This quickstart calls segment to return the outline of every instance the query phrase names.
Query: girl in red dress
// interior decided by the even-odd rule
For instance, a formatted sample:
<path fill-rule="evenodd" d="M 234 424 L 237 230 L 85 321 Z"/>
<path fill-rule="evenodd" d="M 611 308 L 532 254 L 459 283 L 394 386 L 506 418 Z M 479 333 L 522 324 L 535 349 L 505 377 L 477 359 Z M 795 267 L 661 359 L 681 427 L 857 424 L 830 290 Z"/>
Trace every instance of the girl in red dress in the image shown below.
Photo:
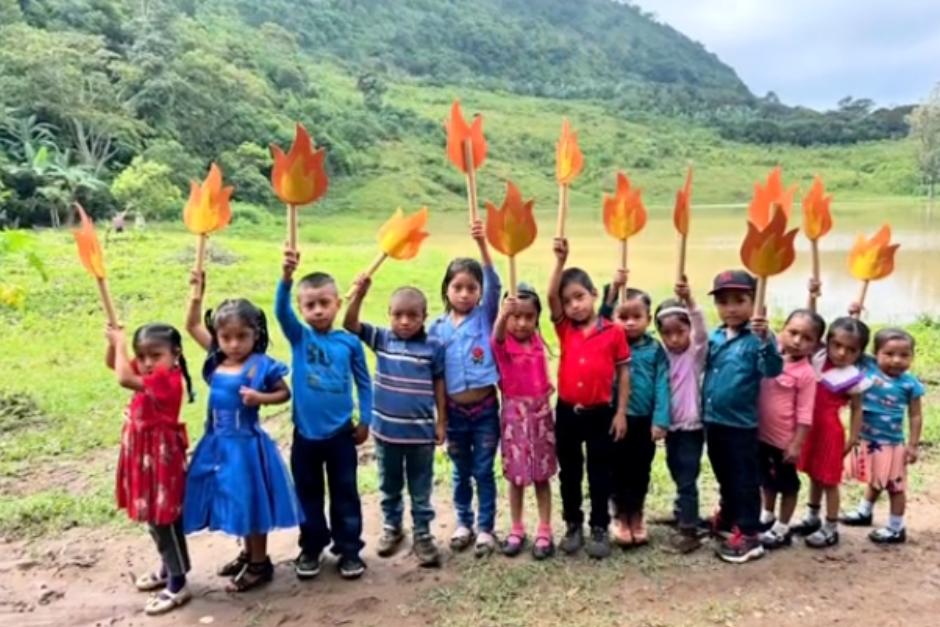
<path fill-rule="evenodd" d="M 810 476 L 811 484 L 808 511 L 800 523 L 790 530 L 806 536 L 806 544 L 814 549 L 835 546 L 839 540 L 837 525 L 840 503 L 839 487 L 842 479 L 844 458 L 858 439 L 861 427 L 862 395 L 869 385 L 868 380 L 858 366 L 869 340 L 870 331 L 864 323 L 853 317 L 841 317 L 832 322 L 826 337 L 826 347 L 812 359 L 817 373 L 817 383 L 812 425 L 802 448 L 798 468 Z M 840 418 L 840 410 L 847 405 L 851 406 L 850 435 L 847 442 L 844 428 Z M 819 515 L 823 493 L 826 498 L 826 516 L 824 522 Z"/>
<path fill-rule="evenodd" d="M 180 332 L 167 324 L 150 324 L 137 329 L 133 338 L 134 360 L 129 360 L 123 329 L 110 327 L 107 333 L 109 343 L 106 362 L 115 372 L 120 385 L 135 392 L 126 409 L 117 472 L 116 496 L 118 507 L 125 510 L 131 520 L 147 523 L 162 559 L 160 571 L 141 576 L 134 583 L 140 591 L 159 591 L 148 600 L 144 611 L 149 615 L 162 614 L 182 605 L 192 598 L 186 584 L 186 573 L 191 568 L 181 520 L 182 505 L 185 482 L 187 440 L 185 426 L 179 422 L 184 379 L 190 402 L 192 398 L 191 382 L 182 350 Z"/>

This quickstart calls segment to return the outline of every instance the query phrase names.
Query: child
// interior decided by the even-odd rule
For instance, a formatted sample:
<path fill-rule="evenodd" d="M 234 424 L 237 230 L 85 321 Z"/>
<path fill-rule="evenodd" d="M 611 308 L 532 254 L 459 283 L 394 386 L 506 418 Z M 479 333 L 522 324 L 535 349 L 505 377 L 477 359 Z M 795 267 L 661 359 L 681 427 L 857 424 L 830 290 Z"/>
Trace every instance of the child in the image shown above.
<path fill-rule="evenodd" d="M 478 219 L 471 227 L 471 235 L 478 245 L 483 265 L 470 258 L 456 258 L 448 265 L 442 284 L 442 296 L 446 312 L 432 323 L 428 334 L 445 346 L 445 379 L 448 398 L 447 411 L 447 449 L 453 465 L 453 499 L 457 514 L 457 526 L 450 540 L 452 550 L 463 551 L 473 543 L 473 480 L 476 484 L 478 504 L 478 533 L 475 546 L 476 557 L 487 556 L 497 548 L 493 531 L 495 523 L 496 487 L 493 466 L 498 444 L 500 425 L 496 387 L 499 377 L 491 348 L 490 340 L 499 305 L 501 286 L 487 247 L 482 223 Z"/>
<path fill-rule="evenodd" d="M 502 420 L 501 451 L 504 475 L 509 484 L 512 527 L 502 546 L 502 553 L 511 557 L 519 554 L 524 547 L 526 536 L 522 517 L 524 487 L 534 484 L 539 514 L 539 524 L 532 551 L 534 559 L 542 560 L 555 554 L 551 526 L 551 493 L 549 481 L 557 469 L 553 415 L 550 403 L 553 388 L 550 382 L 544 344 L 539 331 L 540 301 L 536 291 L 520 283 L 516 296 L 505 298 L 494 328 L 492 345 L 494 357 L 499 368 L 502 397 Z"/>
<path fill-rule="evenodd" d="M 778 339 L 781 353 L 784 359 L 783 372 L 775 378 L 762 380 L 759 401 L 759 448 L 763 507 L 760 522 L 765 531 L 761 536 L 762 545 L 768 549 L 776 549 L 790 544 L 792 536 L 789 526 L 797 501 L 800 485 L 796 467 L 805 438 L 813 422 L 813 411 L 816 392 L 816 375 L 809 358 L 818 348 L 825 330 L 825 322 L 819 315 L 808 309 L 797 309 L 790 314 Z M 781 497 L 779 517 L 774 516 L 778 493 Z"/>
<path fill-rule="evenodd" d="M 612 434 L 614 441 L 622 440 L 627 432 L 626 406 L 630 393 L 629 366 L 630 355 L 624 331 L 596 314 L 597 291 L 587 273 L 579 268 L 564 269 L 569 250 L 566 238 L 555 238 L 553 248 L 556 259 L 548 290 L 550 310 L 561 350 L 558 379 L 559 388 L 556 415 L 556 449 L 560 471 L 561 493 L 566 532 L 559 547 L 568 555 L 576 552 L 583 546 L 582 480 L 585 457 L 582 447 L 586 447 L 588 482 L 591 504 L 590 539 L 586 547 L 588 555 L 598 560 L 610 555 L 608 499 L 611 493 Z M 611 405 L 616 380 L 616 409 Z"/>
<path fill-rule="evenodd" d="M 191 380 L 183 354 L 180 332 L 167 324 L 148 324 L 136 330 L 133 337 L 134 361 L 129 361 L 123 329 L 109 327 L 107 335 L 109 343 L 106 359 L 107 366 L 115 371 L 120 385 L 135 392 L 125 411 L 117 473 L 116 495 L 118 507 L 126 510 L 130 520 L 147 523 L 162 560 L 160 570 L 138 577 L 134 584 L 141 592 L 165 588 L 150 598 L 144 607 L 147 615 L 163 614 L 188 602 L 192 596 L 186 585 L 186 574 L 191 568 L 181 517 L 185 477 L 187 439 L 185 426 L 179 422 L 183 393 L 182 383 L 185 379 L 189 400 L 193 401 Z"/>
<path fill-rule="evenodd" d="M 427 300 L 422 292 L 412 287 L 400 287 L 392 293 L 388 308 L 390 328 L 379 328 L 359 321 L 361 305 L 371 285 L 370 277 L 363 275 L 356 280 L 354 294 L 345 314 L 344 328 L 357 336 L 375 352 L 377 361 L 374 382 L 374 400 L 372 425 L 382 498 L 383 532 L 376 551 L 380 557 L 390 557 L 395 553 L 404 536 L 402 530 L 402 492 L 406 479 L 410 496 L 413 525 L 413 549 L 421 566 L 439 566 L 440 556 L 429 526 L 435 514 L 431 503 L 435 444 L 444 444 L 447 419 L 443 345 L 427 336 L 424 326 L 427 316 Z"/>
<path fill-rule="evenodd" d="M 624 299 L 615 307 L 620 292 L 626 281 L 626 271 L 619 271 L 613 284 L 608 288 L 601 314 L 625 330 L 629 347 L 631 392 L 627 408 L 627 435 L 613 446 L 612 490 L 617 519 L 614 526 L 614 540 L 621 547 L 640 546 L 648 543 L 648 535 L 644 519 L 645 500 L 649 487 L 651 468 L 656 449 L 652 434 L 654 424 L 664 431 L 670 424 L 669 363 L 662 345 L 646 331 L 651 323 L 651 299 L 647 293 L 633 288 L 626 289 Z"/>
<path fill-rule="evenodd" d="M 716 531 L 734 531 L 718 548 L 719 558 L 731 563 L 743 563 L 763 556 L 764 550 L 757 535 L 760 506 L 758 456 L 757 401 L 762 378 L 775 377 L 782 372 L 782 361 L 769 332 L 763 312 L 754 312 L 755 279 L 744 270 L 729 270 L 715 276 L 712 292 L 722 324 L 711 333 L 703 385 L 703 410 L 708 454 L 720 491 L 720 509 L 715 521 Z"/>
<path fill-rule="evenodd" d="M 909 333 L 899 328 L 885 328 L 876 333 L 874 340 L 875 358 L 866 357 L 863 368 L 872 381 L 872 386 L 864 393 L 861 437 L 862 443 L 856 449 L 849 466 L 850 476 L 867 483 L 866 492 L 856 511 L 842 518 L 845 525 L 866 526 L 871 524 L 873 506 L 883 490 L 887 490 L 890 500 L 890 518 L 887 526 L 873 531 L 868 535 L 871 541 L 878 544 L 902 543 L 906 541 L 904 518 L 906 499 L 906 465 L 917 462 L 922 423 L 922 397 L 925 391 L 921 381 L 908 372 L 914 357 L 915 341 Z M 904 441 L 903 421 L 906 406 L 910 428 L 906 447 Z"/>
<path fill-rule="evenodd" d="M 199 289 L 190 301 L 186 329 L 198 344 L 208 351 L 202 375 L 210 387 L 207 420 L 204 435 L 197 446 L 191 460 L 184 505 L 184 530 L 188 533 L 208 528 L 244 538 L 244 551 L 218 571 L 220 576 L 232 576 L 228 591 L 244 592 L 270 582 L 273 577 L 273 565 L 267 553 L 267 533 L 274 529 L 297 526 L 301 518 L 292 483 L 276 444 L 262 428 L 259 421 L 259 406 L 287 403 L 291 396 L 284 379 L 289 368 L 265 355 L 270 340 L 264 312 L 245 299 L 226 300 L 213 312 L 207 310 L 204 323 L 200 319 L 203 278 L 194 274 L 193 281 Z"/>
<path fill-rule="evenodd" d="M 315 272 L 302 277 L 298 284 L 297 302 L 303 321 L 299 320 L 291 306 L 291 289 L 300 254 L 289 249 L 284 252 L 282 272 L 275 299 L 275 313 L 283 333 L 291 344 L 293 369 L 292 384 L 294 395 L 292 418 L 295 427 L 291 453 L 291 465 L 298 497 L 306 519 L 300 528 L 300 552 L 294 564 L 297 579 L 307 580 L 319 575 L 322 551 L 332 544 L 331 552 L 339 556 L 338 571 L 344 579 L 356 579 L 364 573 L 366 566 L 361 557 L 362 512 L 357 483 L 358 445 L 367 440 L 372 414 L 372 389 L 363 349 L 356 336 L 332 328 L 341 303 L 334 279 L 326 273 Z M 353 425 L 352 381 L 356 386 L 359 403 L 359 423 Z M 328 527 L 324 512 L 325 503 L 324 468 L 330 496 L 330 519 Z"/>
<path fill-rule="evenodd" d="M 652 436 L 657 440 L 665 437 L 666 445 L 667 465 L 677 490 L 674 508 L 679 532 L 672 539 L 672 547 L 680 553 L 690 553 L 701 546 L 700 534 L 701 524 L 697 484 L 705 438 L 701 420 L 700 383 L 708 351 L 708 335 L 702 310 L 696 305 L 685 278 L 675 286 L 676 299 L 666 300 L 657 307 L 655 314 L 656 327 L 665 347 L 668 361 L 671 398 L 671 419 L 668 428 L 654 425 Z"/>
<path fill-rule="evenodd" d="M 844 457 L 857 441 L 861 423 L 861 395 L 871 384 L 857 365 L 863 355 L 869 339 L 869 329 L 863 322 L 851 317 L 843 317 L 835 320 L 830 326 L 826 336 L 826 348 L 814 356 L 813 363 L 817 373 L 817 382 L 812 425 L 802 449 L 798 468 L 810 476 L 811 482 L 808 510 L 801 522 L 792 528 L 793 532 L 806 536 L 806 544 L 813 548 L 826 548 L 838 544 L 839 486 L 842 478 Z M 847 404 L 851 405 L 850 436 L 847 444 L 844 430 L 839 415 L 840 409 Z M 819 515 L 821 500 L 824 493 L 826 497 L 826 522 L 821 522 Z"/>

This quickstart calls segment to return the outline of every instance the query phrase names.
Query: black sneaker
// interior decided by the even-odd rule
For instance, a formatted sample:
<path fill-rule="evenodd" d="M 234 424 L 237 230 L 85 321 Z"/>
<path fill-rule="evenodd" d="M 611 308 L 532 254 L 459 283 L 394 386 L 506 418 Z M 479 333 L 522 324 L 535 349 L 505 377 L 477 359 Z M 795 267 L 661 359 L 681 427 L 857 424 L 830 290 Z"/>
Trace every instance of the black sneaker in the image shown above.
<path fill-rule="evenodd" d="M 382 534 L 378 540 L 377 551 L 378 556 L 384 558 L 391 557 L 397 550 L 404 537 L 401 529 L 397 528 L 385 527 Z"/>
<path fill-rule="evenodd" d="M 433 537 L 428 533 L 415 536 L 413 542 L 413 550 L 421 566 L 429 568 L 440 566 L 440 553 L 435 542 Z"/>
<path fill-rule="evenodd" d="M 837 529 L 830 527 L 823 526 L 815 532 L 805 538 L 806 545 L 812 548 L 820 549 L 832 547 L 839 543 L 839 534 Z"/>
<path fill-rule="evenodd" d="M 584 544 L 583 525 L 568 523 L 565 534 L 559 545 L 560 549 L 566 554 L 571 555 L 580 550 Z"/>
<path fill-rule="evenodd" d="M 899 530 L 892 529 L 889 527 L 886 527 L 874 530 L 868 536 L 873 543 L 880 544 L 898 544 L 906 542 L 906 531 L 904 527 Z"/>
<path fill-rule="evenodd" d="M 294 563 L 295 574 L 299 580 L 309 580 L 314 578 L 320 573 L 321 565 L 319 555 L 315 556 L 309 554 L 305 552 L 301 551 Z"/>
<path fill-rule="evenodd" d="M 761 543 L 766 549 L 771 550 L 782 548 L 786 546 L 790 546 L 792 542 L 792 530 L 782 535 L 772 528 L 760 534 L 759 538 Z"/>
<path fill-rule="evenodd" d="M 818 518 L 811 520 L 809 518 L 804 516 L 797 524 L 791 526 L 790 529 L 791 533 L 802 536 L 808 536 L 818 531 L 822 525 L 822 521 Z"/>
<path fill-rule="evenodd" d="M 736 530 L 731 536 L 719 545 L 718 550 L 718 556 L 723 560 L 730 563 L 739 564 L 758 559 L 764 556 L 765 552 L 764 548 L 760 541 L 756 535 L 744 535 Z"/>
<path fill-rule="evenodd" d="M 585 551 L 589 556 L 595 559 L 602 559 L 608 557 L 611 552 L 611 548 L 609 534 L 607 529 L 602 527 L 592 527 L 590 538 L 586 544 Z"/>
<path fill-rule="evenodd" d="M 839 522 L 848 526 L 863 527 L 872 525 L 873 515 L 870 513 L 866 515 L 857 510 L 845 514 L 839 518 Z"/>
<path fill-rule="evenodd" d="M 340 558 L 338 565 L 339 572 L 342 578 L 350 580 L 357 579 L 362 576 L 366 569 L 366 565 L 358 555 L 353 556 L 344 556 Z"/>

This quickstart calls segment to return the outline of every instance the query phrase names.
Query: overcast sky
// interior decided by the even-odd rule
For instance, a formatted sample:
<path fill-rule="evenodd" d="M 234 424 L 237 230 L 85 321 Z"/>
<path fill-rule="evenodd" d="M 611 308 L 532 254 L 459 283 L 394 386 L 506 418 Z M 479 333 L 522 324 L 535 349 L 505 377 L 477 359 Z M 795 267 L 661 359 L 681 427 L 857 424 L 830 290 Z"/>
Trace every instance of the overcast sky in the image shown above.
<path fill-rule="evenodd" d="M 765 0 L 632 0 L 645 10 L 656 14 L 660 20 L 698 41 L 732 67 L 755 94 L 762 95 L 773 89 L 786 104 L 799 104 L 821 109 L 830 108 L 843 96 L 868 97 L 883 105 L 915 103 L 923 99 L 940 77 L 940 0 L 788 0 L 784 3 Z"/>

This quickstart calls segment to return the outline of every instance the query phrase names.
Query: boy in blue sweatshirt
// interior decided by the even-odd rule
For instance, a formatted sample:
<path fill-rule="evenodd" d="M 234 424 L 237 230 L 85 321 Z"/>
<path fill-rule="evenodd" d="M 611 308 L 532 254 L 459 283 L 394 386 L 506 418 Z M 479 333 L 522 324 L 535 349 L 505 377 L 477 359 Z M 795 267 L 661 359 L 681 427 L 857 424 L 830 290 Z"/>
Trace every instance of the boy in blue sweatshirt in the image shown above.
<path fill-rule="evenodd" d="M 702 392 L 702 404 L 708 454 L 720 491 L 720 509 L 715 521 L 717 530 L 734 532 L 718 547 L 718 556 L 727 562 L 742 563 L 761 557 L 765 552 L 758 538 L 760 503 L 757 405 L 761 379 L 776 377 L 782 372 L 783 363 L 775 342 L 770 335 L 764 312 L 754 312 L 756 280 L 744 270 L 729 270 L 716 275 L 711 293 L 714 298 L 721 324 L 710 336 Z"/>
<path fill-rule="evenodd" d="M 276 291 L 275 312 L 282 331 L 292 346 L 292 375 L 294 436 L 291 453 L 291 465 L 297 493 L 305 518 L 301 528 L 299 543 L 301 551 L 294 564 L 298 579 L 311 579 L 319 573 L 322 551 L 332 544 L 332 552 L 339 556 L 338 568 L 342 577 L 352 579 L 360 577 L 366 567 L 359 554 L 362 548 L 362 514 L 357 485 L 357 446 L 367 440 L 372 412 L 372 389 L 364 352 L 358 338 L 344 331 L 332 330 L 341 302 L 334 279 L 328 274 L 317 272 L 305 276 L 299 281 L 297 299 L 303 321 L 298 319 L 291 306 L 291 286 L 300 259 L 297 251 L 285 250 L 282 279 Z M 330 495 L 330 519 L 328 527 L 324 512 L 325 500 L 324 467 Z M 352 419 L 354 407 L 352 392 L 354 382 L 359 402 L 359 423 L 354 425 Z"/>

